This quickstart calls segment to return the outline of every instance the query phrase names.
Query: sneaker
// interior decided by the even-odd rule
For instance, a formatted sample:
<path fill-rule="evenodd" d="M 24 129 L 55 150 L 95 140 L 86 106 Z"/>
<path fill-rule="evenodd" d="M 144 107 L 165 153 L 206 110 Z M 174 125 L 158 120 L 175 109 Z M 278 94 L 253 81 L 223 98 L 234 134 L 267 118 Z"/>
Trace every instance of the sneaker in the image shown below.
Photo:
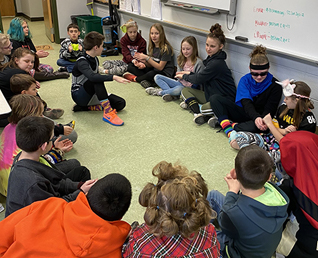
<path fill-rule="evenodd" d="M 123 74 L 123 77 L 128 80 L 134 82 L 136 82 L 136 78 L 138 77 L 128 72 L 127 72 Z"/>
<path fill-rule="evenodd" d="M 180 107 L 184 109 L 189 109 L 188 106 L 185 101 L 183 101 L 180 103 Z"/>
<path fill-rule="evenodd" d="M 152 82 L 145 80 L 144 80 L 140 82 L 141 86 L 146 89 L 150 87 L 153 87 L 154 86 Z"/>
<path fill-rule="evenodd" d="M 164 94 L 162 97 L 163 100 L 168 102 L 171 101 L 179 99 L 179 96 L 173 96 L 169 94 Z"/>
<path fill-rule="evenodd" d="M 66 67 L 59 67 L 58 72 L 68 72 Z"/>
<path fill-rule="evenodd" d="M 72 111 L 75 112 L 84 111 L 88 111 L 89 110 L 87 106 L 80 106 L 76 104 L 73 106 L 73 107 Z"/>
<path fill-rule="evenodd" d="M 67 124 L 64 125 L 71 127 L 73 130 L 75 127 L 75 120 L 73 120 Z"/>
<path fill-rule="evenodd" d="M 193 121 L 198 125 L 201 125 L 208 122 L 209 118 L 209 116 L 206 116 L 202 114 L 198 114 L 194 117 Z"/>
<path fill-rule="evenodd" d="M 112 125 L 116 126 L 120 126 L 124 124 L 123 120 L 122 120 L 118 117 L 116 113 L 117 113 L 116 109 L 113 109 L 111 112 L 107 113 L 104 112 L 103 118 L 103 122 L 104 121 L 111 124 Z"/>
<path fill-rule="evenodd" d="M 43 113 L 43 115 L 49 118 L 53 119 L 57 119 L 61 117 L 64 113 L 64 110 L 62 109 L 53 109 L 47 108 Z"/>
<path fill-rule="evenodd" d="M 207 123 L 208 123 L 209 126 L 213 128 L 220 127 L 220 125 L 217 117 L 215 116 L 214 116 L 210 118 Z"/>
<path fill-rule="evenodd" d="M 159 93 L 163 90 L 160 88 L 149 87 L 144 91 L 150 95 L 156 96 L 160 96 Z"/>

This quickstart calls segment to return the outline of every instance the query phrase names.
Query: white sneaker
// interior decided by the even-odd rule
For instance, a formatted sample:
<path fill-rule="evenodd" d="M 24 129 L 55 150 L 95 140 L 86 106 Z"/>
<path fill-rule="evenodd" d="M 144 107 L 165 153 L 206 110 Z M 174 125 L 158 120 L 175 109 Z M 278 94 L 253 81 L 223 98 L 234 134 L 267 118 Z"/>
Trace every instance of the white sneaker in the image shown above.
<path fill-rule="evenodd" d="M 184 109 L 189 109 L 188 106 L 185 101 L 183 101 L 180 103 L 180 107 Z"/>
<path fill-rule="evenodd" d="M 147 89 L 145 90 L 147 94 L 156 96 L 160 96 L 160 94 L 159 94 L 162 90 L 161 88 L 147 87 L 149 88 L 145 88 Z"/>

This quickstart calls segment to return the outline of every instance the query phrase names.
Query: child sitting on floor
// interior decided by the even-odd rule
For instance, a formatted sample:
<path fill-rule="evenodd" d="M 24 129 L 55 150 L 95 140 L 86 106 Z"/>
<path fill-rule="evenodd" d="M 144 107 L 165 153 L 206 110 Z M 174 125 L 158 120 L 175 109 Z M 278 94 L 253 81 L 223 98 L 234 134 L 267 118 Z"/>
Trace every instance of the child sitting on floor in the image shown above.
<path fill-rule="evenodd" d="M 145 68 L 145 63 L 141 62 L 134 58 L 134 53 L 138 52 L 146 54 L 146 42 L 144 38 L 140 34 L 138 31 L 138 25 L 134 20 L 130 19 L 125 24 L 121 26 L 121 30 L 126 34 L 120 39 L 121 51 L 123 56 L 123 60 L 108 60 L 104 61 L 103 66 L 104 70 L 102 71 L 107 74 L 113 74 L 121 76 L 127 71 L 128 65 L 135 66 L 139 68 Z"/>
<path fill-rule="evenodd" d="M 221 230 L 217 230 L 217 237 L 220 243 L 223 257 L 246 257 L 250 258 L 263 257 L 271 257 L 274 253 L 280 241 L 282 234 L 283 225 L 287 217 L 287 210 L 289 199 L 285 193 L 273 184 L 266 182 L 270 179 L 273 168 L 273 163 L 266 151 L 257 146 L 253 145 L 242 149 L 238 153 L 235 159 L 235 168 L 224 178 L 228 185 L 229 190 L 225 197 L 219 192 L 214 190 L 209 193 L 207 198 L 211 206 L 218 214 L 217 220 Z"/>
<path fill-rule="evenodd" d="M 20 120 L 16 128 L 16 144 L 22 150 L 14 159 L 9 177 L 6 204 L 6 217 L 18 210 L 36 201 L 43 200 L 52 197 L 60 197 L 68 201 L 74 201 L 81 190 L 86 194 L 90 188 L 97 180 L 90 180 L 90 172 L 86 167 L 80 166 L 76 167 L 70 166 L 67 170 L 64 166 L 63 171 L 59 170 L 57 166 L 49 162 L 43 157 L 52 147 L 52 142 L 54 122 L 44 117 L 36 117 L 29 116 Z"/>
<path fill-rule="evenodd" d="M 0 236 L 0 256 L 4 258 L 9 257 L 77 257 L 122 258 L 121 248 L 130 230 L 130 225 L 121 220 L 128 209 L 130 205 L 132 193 L 131 190 L 131 185 L 127 178 L 119 174 L 109 174 L 103 178 L 98 180 L 91 188 L 87 194 L 80 193 L 74 201 L 68 203 L 61 198 L 50 198 L 46 200 L 36 202 L 16 212 L 0 222 L 1 233 Z"/>
<path fill-rule="evenodd" d="M 60 66 L 59 71 L 62 72 L 66 71 L 70 73 L 72 72 L 74 66 L 77 59 L 85 53 L 84 48 L 83 40 L 79 38 L 80 33 L 79 28 L 77 24 L 69 24 L 67 28 L 67 33 L 69 37 L 61 42 L 61 45 L 59 57 L 56 64 Z"/>
<path fill-rule="evenodd" d="M 44 109 L 46 109 L 46 104 L 40 97 L 37 93 L 38 92 L 36 80 L 31 76 L 26 74 L 16 74 L 11 77 L 10 82 L 10 87 L 13 94 L 26 94 L 38 97 L 40 98 L 44 105 Z M 65 125 L 59 124 L 55 124 L 54 131 L 54 135 L 57 137 L 61 136 L 61 139 L 70 139 L 74 144 L 77 140 L 77 134 L 74 129 L 75 125 L 75 121 L 74 120 L 69 123 Z"/>
<path fill-rule="evenodd" d="M 197 257 L 216 258 L 220 256 L 219 247 L 214 226 L 210 222 L 215 213 L 210 207 L 206 199 L 208 189 L 206 183 L 199 173 L 195 171 L 189 172 L 185 167 L 178 165 L 174 166 L 170 163 L 163 161 L 154 167 L 152 174 L 159 179 L 156 184 L 148 183 L 141 192 L 139 198 L 139 202 L 146 210 L 144 217 L 146 223 L 139 226 L 131 233 L 128 244 L 124 249 L 123 257 Z"/>

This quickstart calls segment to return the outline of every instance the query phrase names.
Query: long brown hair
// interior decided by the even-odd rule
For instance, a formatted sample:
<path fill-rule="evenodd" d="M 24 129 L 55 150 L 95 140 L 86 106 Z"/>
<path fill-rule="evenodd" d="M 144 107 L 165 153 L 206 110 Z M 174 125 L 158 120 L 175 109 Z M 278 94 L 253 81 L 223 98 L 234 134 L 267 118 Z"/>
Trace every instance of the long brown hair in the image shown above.
<path fill-rule="evenodd" d="M 172 56 L 173 54 L 173 49 L 171 45 L 167 39 L 166 38 L 163 26 L 159 23 L 155 23 L 150 27 L 149 36 L 148 50 L 149 56 L 152 56 L 153 54 L 153 50 L 155 46 L 151 39 L 151 29 L 154 28 L 159 31 L 159 44 L 160 52 L 162 55 L 165 51 L 166 52 Z M 168 52 L 171 51 L 171 53 Z"/>
<path fill-rule="evenodd" d="M 11 56 L 11 57 L 10 61 L 6 63 L 2 66 L 0 68 L 1 71 L 5 69 L 7 67 L 20 69 L 16 63 L 16 59 L 20 59 L 20 58 L 25 56 L 25 55 L 29 54 L 34 56 L 34 69 L 37 70 L 39 63 L 37 55 L 31 50 L 27 48 L 24 48 L 20 47 L 15 50 Z"/>
<path fill-rule="evenodd" d="M 182 40 L 181 45 L 180 53 L 177 58 L 177 63 L 179 67 L 183 69 L 184 66 L 187 60 L 187 59 L 182 53 L 182 45 L 185 41 L 186 42 L 193 48 L 193 50 L 192 54 L 190 58 L 191 58 L 192 65 L 195 65 L 196 62 L 198 57 L 198 50 L 197 41 L 195 37 L 191 36 L 187 36 Z"/>
<path fill-rule="evenodd" d="M 188 237 L 193 233 L 198 232 L 200 228 L 208 225 L 211 219 L 216 217 L 214 212 L 206 199 L 208 191 L 207 185 L 201 175 L 195 171 L 190 172 L 184 167 L 180 165 L 173 165 L 163 161 L 155 166 L 152 173 L 158 180 L 156 184 L 148 183 L 141 192 L 139 198 L 139 202 L 142 206 L 147 208 L 144 216 L 145 222 L 149 228 L 149 232 L 159 237 L 164 236 L 170 237 L 176 234 L 180 234 L 184 237 Z"/>
<path fill-rule="evenodd" d="M 293 96 L 289 96 L 294 99 L 298 99 L 293 115 L 293 125 L 298 129 L 300 124 L 302 121 L 303 117 L 308 110 L 314 108 L 314 106 L 312 102 L 309 98 L 303 98 L 298 96 L 292 95 Z M 310 97 L 311 89 L 306 83 L 301 81 L 296 81 L 298 82 L 295 82 L 296 87 L 294 89 L 294 93 L 300 95 L 308 97 Z M 287 114 L 288 110 L 289 110 L 287 106 L 286 107 L 280 115 L 280 118 Z"/>

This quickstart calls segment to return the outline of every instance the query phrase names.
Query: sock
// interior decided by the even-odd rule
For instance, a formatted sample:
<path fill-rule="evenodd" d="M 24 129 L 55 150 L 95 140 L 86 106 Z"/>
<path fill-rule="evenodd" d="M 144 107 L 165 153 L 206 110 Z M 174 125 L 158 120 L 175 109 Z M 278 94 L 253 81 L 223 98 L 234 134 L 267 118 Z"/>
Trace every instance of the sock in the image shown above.
<path fill-rule="evenodd" d="M 88 110 L 95 111 L 102 111 L 103 109 L 104 108 L 100 105 L 94 105 L 92 106 L 88 106 Z"/>
<path fill-rule="evenodd" d="M 232 123 L 232 127 L 235 131 L 235 126 L 239 124 L 237 123 Z"/>
<path fill-rule="evenodd" d="M 233 130 L 232 126 L 229 120 L 227 119 L 223 119 L 220 123 L 221 126 L 225 134 L 229 137 Z"/>
<path fill-rule="evenodd" d="M 108 113 L 112 111 L 113 110 L 108 99 L 103 99 L 105 100 L 100 100 L 101 106 L 103 107 L 104 111 L 104 113 Z"/>
<path fill-rule="evenodd" d="M 185 102 L 194 114 L 200 114 L 200 110 L 199 105 L 197 101 L 194 97 L 191 97 L 187 99 L 186 98 Z"/>

